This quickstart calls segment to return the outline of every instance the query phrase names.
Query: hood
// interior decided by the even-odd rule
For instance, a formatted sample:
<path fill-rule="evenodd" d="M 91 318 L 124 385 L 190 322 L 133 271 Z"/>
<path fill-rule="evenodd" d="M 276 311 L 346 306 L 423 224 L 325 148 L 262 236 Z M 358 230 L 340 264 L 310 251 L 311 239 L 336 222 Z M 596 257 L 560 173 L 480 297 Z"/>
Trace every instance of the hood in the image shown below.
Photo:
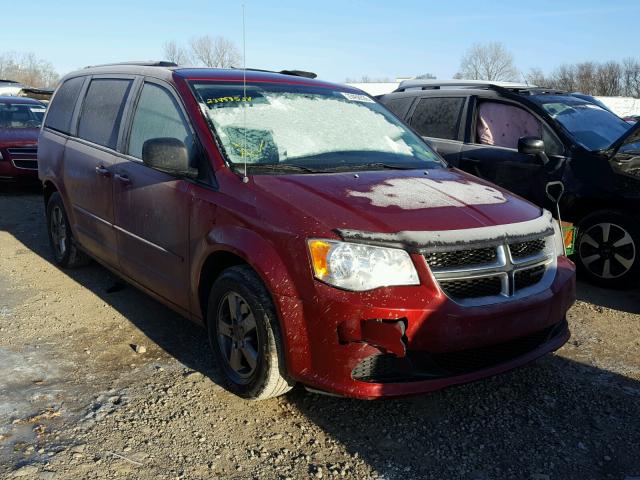
<path fill-rule="evenodd" d="M 626 145 L 634 144 L 640 141 L 640 122 L 638 122 L 632 126 L 617 140 L 607 149 L 611 157 L 615 156 L 620 149 Z"/>
<path fill-rule="evenodd" d="M 312 217 L 326 226 L 328 230 L 346 229 L 385 233 L 393 233 L 403 231 L 432 231 L 474 228 L 521 222 L 535 219 L 541 215 L 541 209 L 502 189 L 455 169 L 433 169 L 426 176 L 422 170 L 398 171 L 387 170 L 370 172 L 291 175 L 256 175 L 252 177 L 255 184 L 263 193 L 277 198 L 298 210 L 302 215 Z"/>
<path fill-rule="evenodd" d="M 0 147 L 7 147 L 13 145 L 37 144 L 40 128 L 0 128 Z"/>

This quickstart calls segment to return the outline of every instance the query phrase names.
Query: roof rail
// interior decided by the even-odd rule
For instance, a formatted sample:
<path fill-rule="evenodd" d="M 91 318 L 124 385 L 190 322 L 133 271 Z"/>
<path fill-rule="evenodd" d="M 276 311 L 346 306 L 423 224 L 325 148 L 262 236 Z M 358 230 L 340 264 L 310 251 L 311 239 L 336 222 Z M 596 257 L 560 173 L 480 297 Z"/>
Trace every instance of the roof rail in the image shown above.
<path fill-rule="evenodd" d="M 499 88 L 513 90 L 525 90 L 537 87 L 534 85 L 530 85 L 514 82 L 508 82 L 476 80 L 449 80 L 445 81 L 431 80 L 421 80 L 415 79 L 402 81 L 395 92 L 401 92 L 413 89 L 420 89 L 424 90 L 435 89 L 440 89 L 448 87 L 453 88 L 483 88 L 492 89 Z"/>
<path fill-rule="evenodd" d="M 286 75 L 304 77 L 313 79 L 317 77 L 317 73 L 299 70 L 285 70 L 275 71 L 263 69 L 251 68 L 246 68 L 247 71 L 261 72 L 270 73 L 276 73 Z M 237 69 L 242 69 L 237 67 L 231 67 Z"/>
<path fill-rule="evenodd" d="M 178 67 L 178 64 L 168 61 L 130 61 L 126 62 L 122 62 L 110 63 L 105 64 L 91 65 L 84 68 L 104 67 L 113 66 L 137 66 L 160 67 Z"/>

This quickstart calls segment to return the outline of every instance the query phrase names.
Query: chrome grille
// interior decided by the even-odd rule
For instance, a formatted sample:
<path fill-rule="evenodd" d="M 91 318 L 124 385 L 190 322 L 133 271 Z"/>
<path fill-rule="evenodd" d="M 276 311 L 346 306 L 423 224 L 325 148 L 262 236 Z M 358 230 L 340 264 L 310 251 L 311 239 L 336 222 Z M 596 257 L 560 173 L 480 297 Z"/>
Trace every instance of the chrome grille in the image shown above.
<path fill-rule="evenodd" d="M 443 281 L 440 283 L 441 287 L 446 294 L 453 299 L 476 298 L 501 295 L 502 289 L 502 282 L 499 276 L 489 276 L 470 279 Z"/>
<path fill-rule="evenodd" d="M 488 248 L 466 250 L 460 250 L 449 252 L 432 252 L 424 254 L 427 264 L 433 269 L 465 266 L 474 265 L 479 265 L 493 262 L 497 259 L 496 250 L 493 246 Z"/>
<path fill-rule="evenodd" d="M 521 290 L 528 287 L 532 286 L 539 282 L 542 278 L 545 272 L 546 268 L 543 264 L 535 267 L 514 272 L 514 285 L 515 291 Z"/>
<path fill-rule="evenodd" d="M 534 255 L 538 254 L 545 249 L 545 239 L 537 239 L 530 241 L 510 244 L 509 246 L 511 254 L 514 259 L 525 258 Z"/>
<path fill-rule="evenodd" d="M 467 306 L 482 305 L 501 302 L 520 295 L 527 295 L 546 288 L 551 284 L 554 275 L 557 255 L 555 251 L 553 235 L 519 242 L 504 243 L 496 246 L 471 249 L 460 249 L 444 252 L 435 252 L 425 251 L 421 252 L 444 293 L 455 302 Z"/>

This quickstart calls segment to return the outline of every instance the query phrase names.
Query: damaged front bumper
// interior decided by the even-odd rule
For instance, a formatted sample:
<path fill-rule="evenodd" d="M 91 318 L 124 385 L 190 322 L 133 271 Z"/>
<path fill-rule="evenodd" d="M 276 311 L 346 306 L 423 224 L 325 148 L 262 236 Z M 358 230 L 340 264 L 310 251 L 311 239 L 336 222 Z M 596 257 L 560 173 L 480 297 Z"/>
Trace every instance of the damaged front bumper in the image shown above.
<path fill-rule="evenodd" d="M 289 372 L 293 377 L 314 389 L 351 397 L 367 399 L 418 394 L 472 381 L 513 369 L 561 347 L 570 338 L 565 316 L 575 299 L 575 268 L 569 260 L 560 256 L 555 277 L 550 287 L 537 294 L 505 303 L 472 307 L 461 306 L 444 295 L 426 268 L 419 273 L 422 279 L 430 278 L 417 287 L 397 287 L 362 293 L 344 292 L 318 283 L 314 301 L 299 300 L 276 298 L 276 302 L 306 326 L 306 345 L 287 349 Z"/>

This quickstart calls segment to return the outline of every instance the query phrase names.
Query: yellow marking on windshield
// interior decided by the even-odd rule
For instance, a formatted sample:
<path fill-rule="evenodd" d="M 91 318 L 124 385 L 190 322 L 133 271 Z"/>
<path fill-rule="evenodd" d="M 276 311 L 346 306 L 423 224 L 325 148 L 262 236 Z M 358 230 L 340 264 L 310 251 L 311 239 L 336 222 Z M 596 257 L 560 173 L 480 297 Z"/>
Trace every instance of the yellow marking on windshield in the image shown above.
<path fill-rule="evenodd" d="M 224 103 L 237 102 L 252 102 L 252 97 L 248 96 L 223 96 L 225 97 L 210 98 L 206 100 L 206 105 L 212 105 Z"/>

